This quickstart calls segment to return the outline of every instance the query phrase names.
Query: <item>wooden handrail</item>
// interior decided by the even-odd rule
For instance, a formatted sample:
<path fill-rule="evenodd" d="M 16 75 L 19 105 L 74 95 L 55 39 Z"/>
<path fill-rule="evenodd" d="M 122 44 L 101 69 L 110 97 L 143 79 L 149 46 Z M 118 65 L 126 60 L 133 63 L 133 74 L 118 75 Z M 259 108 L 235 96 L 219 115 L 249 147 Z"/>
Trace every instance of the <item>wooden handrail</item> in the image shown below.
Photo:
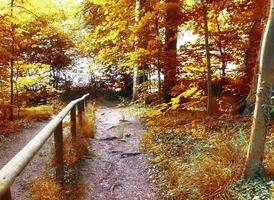
<path fill-rule="evenodd" d="M 86 94 L 80 98 L 70 102 L 67 106 L 52 119 L 40 132 L 11 159 L 0 171 L 0 199 L 10 199 L 10 188 L 16 178 L 24 169 L 49 138 L 54 132 L 55 138 L 55 147 L 59 145 L 56 144 L 61 143 L 58 149 L 62 148 L 62 133 L 62 121 L 71 110 L 74 121 L 75 119 L 75 109 L 78 104 L 78 114 L 83 112 L 84 110 L 83 108 L 85 103 L 85 99 L 90 95 Z M 62 155 L 57 155 L 56 154 L 57 160 L 57 166 L 56 173 L 57 179 L 62 180 L 63 176 L 62 171 L 63 163 L 59 163 L 58 164 L 58 159 L 62 162 Z M 74 122 L 73 128 L 76 132 L 76 120 Z M 57 154 L 58 154 L 57 148 L 55 148 Z M 58 153 L 63 153 L 62 151 Z M 75 133 L 72 134 L 75 135 Z"/>

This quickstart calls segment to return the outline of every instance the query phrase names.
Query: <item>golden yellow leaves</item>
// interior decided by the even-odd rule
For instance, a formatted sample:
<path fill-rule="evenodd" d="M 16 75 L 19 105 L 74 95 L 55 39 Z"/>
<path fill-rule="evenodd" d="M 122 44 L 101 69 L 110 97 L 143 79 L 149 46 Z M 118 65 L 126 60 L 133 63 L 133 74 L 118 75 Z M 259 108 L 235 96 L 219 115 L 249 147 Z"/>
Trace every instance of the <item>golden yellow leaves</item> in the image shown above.
<path fill-rule="evenodd" d="M 26 87 L 30 87 L 35 85 L 39 87 L 43 87 L 48 91 L 55 91 L 55 90 L 49 83 L 52 79 L 49 74 L 49 65 L 46 64 L 36 63 L 29 64 L 22 61 L 17 61 L 15 64 L 16 73 L 21 74 L 16 77 L 16 84 L 17 90 L 20 94 L 21 93 L 25 92 L 26 88 Z"/>
<path fill-rule="evenodd" d="M 196 91 L 198 90 L 198 86 L 195 86 L 191 87 L 176 97 L 171 99 L 170 106 L 171 104 L 171 109 L 175 110 L 176 109 L 180 106 L 180 102 L 182 97 L 185 98 L 187 98 L 191 96 L 196 94 L 196 96 L 200 94 L 200 91 Z"/>
<path fill-rule="evenodd" d="M 88 0 L 91 2 L 95 4 L 102 5 L 106 4 L 108 1 L 106 0 Z"/>

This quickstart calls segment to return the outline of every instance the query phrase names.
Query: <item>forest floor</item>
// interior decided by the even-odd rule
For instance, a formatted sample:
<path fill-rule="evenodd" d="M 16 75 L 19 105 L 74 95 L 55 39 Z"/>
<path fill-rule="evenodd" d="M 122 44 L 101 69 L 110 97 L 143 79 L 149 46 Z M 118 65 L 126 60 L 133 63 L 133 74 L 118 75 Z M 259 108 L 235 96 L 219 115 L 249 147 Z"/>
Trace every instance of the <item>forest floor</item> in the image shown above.
<path fill-rule="evenodd" d="M 251 117 L 245 116 L 224 115 L 209 117 L 203 112 L 177 111 L 167 111 L 163 113 L 153 109 L 140 106 L 122 106 L 102 100 L 96 102 L 95 116 L 92 108 L 85 117 L 92 120 L 88 122 L 91 126 L 85 130 L 96 131 L 95 136 L 85 137 L 79 132 L 78 138 L 84 138 L 85 147 L 84 154 L 79 156 L 75 164 L 68 166 L 66 161 L 66 169 L 65 184 L 60 184 L 54 180 L 54 176 L 52 138 L 48 141 L 20 175 L 12 186 L 12 195 L 15 200 L 31 199 L 36 200 L 46 199 L 57 200 L 85 200 L 89 199 L 104 200 L 133 200 L 182 199 L 214 199 L 230 199 L 272 199 L 274 193 L 273 186 L 273 141 L 274 125 L 270 126 L 266 147 L 266 153 L 265 166 L 268 177 L 245 183 L 240 179 L 244 163 L 251 124 Z M 47 124 L 48 120 L 36 122 L 32 128 L 22 129 L 8 135 L 0 144 L 0 168 L 10 159 Z M 64 128 L 69 130 L 69 119 L 65 118 Z M 65 155 L 70 156 L 71 147 L 67 145 Z M 142 122 L 139 115 L 146 118 Z M 70 135 L 69 131 L 64 133 Z"/>

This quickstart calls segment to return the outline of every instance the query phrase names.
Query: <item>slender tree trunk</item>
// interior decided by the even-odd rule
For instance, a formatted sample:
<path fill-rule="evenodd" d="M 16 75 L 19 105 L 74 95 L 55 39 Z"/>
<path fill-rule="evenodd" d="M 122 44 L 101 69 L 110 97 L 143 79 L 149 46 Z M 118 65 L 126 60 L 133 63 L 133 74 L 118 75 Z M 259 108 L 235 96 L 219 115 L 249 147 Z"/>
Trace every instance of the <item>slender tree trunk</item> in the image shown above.
<path fill-rule="evenodd" d="M 271 0 L 270 14 L 263 40 L 261 53 L 259 73 L 258 86 L 257 91 L 255 108 L 250 141 L 247 157 L 246 163 L 246 167 L 244 173 L 245 178 L 248 179 L 263 175 L 263 160 L 267 127 L 270 118 L 271 104 L 271 98 L 273 81 L 274 73 L 274 59 L 273 55 L 274 49 L 274 0 Z"/>
<path fill-rule="evenodd" d="M 157 71 L 158 81 L 158 95 L 159 101 L 162 97 L 162 88 L 161 75 L 161 71 L 160 67 L 157 67 Z"/>
<path fill-rule="evenodd" d="M 220 25 L 218 19 L 218 17 L 216 17 L 216 21 L 219 37 L 218 44 L 218 48 L 220 53 L 222 66 L 221 69 L 221 76 L 222 74 L 221 81 L 222 79 L 221 83 L 222 83 L 224 78 L 225 78 L 226 74 L 226 68 L 227 64 L 225 59 L 224 58 L 223 48 L 222 41 L 223 41 L 222 39 L 222 35 Z"/>
<path fill-rule="evenodd" d="M 156 62 L 157 69 L 158 85 L 158 97 L 160 101 L 162 98 L 162 89 L 161 74 L 161 68 L 160 53 L 160 47 L 161 45 L 160 41 L 157 41 L 159 47 L 157 55 L 157 64 Z M 157 16 L 155 23 L 156 29 L 156 36 L 158 37 L 160 33 L 159 32 L 159 25 L 158 20 L 159 20 Z"/>
<path fill-rule="evenodd" d="M 171 97 L 170 92 L 173 87 L 176 83 L 176 76 L 178 63 L 177 58 L 177 39 L 179 20 L 178 21 L 179 12 L 181 11 L 178 5 L 179 5 L 179 1 L 177 0 L 166 0 L 166 3 L 173 4 L 171 7 L 167 9 L 166 13 L 166 17 L 165 38 L 165 52 L 166 54 L 164 60 L 164 68 L 163 72 L 164 72 L 163 94 L 163 98 L 165 102 L 166 102 L 170 101 Z"/>
<path fill-rule="evenodd" d="M 254 72 L 255 71 L 256 63 L 259 51 L 257 50 L 260 48 L 260 44 L 263 30 L 261 22 L 261 18 L 257 18 L 253 23 L 250 29 L 249 34 L 249 47 L 246 49 L 245 54 L 244 62 L 245 72 L 245 77 L 243 81 L 245 84 L 250 85 L 252 81 Z"/>
<path fill-rule="evenodd" d="M 138 76 L 138 66 L 134 66 L 133 73 L 133 92 L 132 101 L 136 101 L 138 97 L 138 87 L 139 83 L 138 79 L 139 81 Z"/>
<path fill-rule="evenodd" d="M 15 118 L 13 118 L 13 114 L 14 96 L 14 80 L 13 82 L 14 74 L 14 65 L 15 47 L 15 43 L 14 34 L 15 28 L 13 22 L 11 24 L 11 40 L 12 38 L 11 46 L 11 50 L 10 67 L 10 105 L 11 103 L 10 112 L 10 119 L 11 121 Z M 11 12 L 11 17 L 13 17 L 14 13 L 14 0 L 11 0 L 10 10 Z"/>
<path fill-rule="evenodd" d="M 139 92 L 138 92 L 140 80 L 139 70 L 139 66 L 137 65 L 135 65 L 133 69 L 133 90 L 132 101 L 136 101 L 138 97 L 139 93 L 138 95 Z M 138 23 L 140 20 L 141 4 L 142 3 L 141 0 L 136 0 L 136 4 L 135 9 L 137 12 L 136 16 L 135 17 L 135 23 Z M 139 43 L 138 45 L 139 41 L 138 40 L 135 46 L 135 51 L 139 50 L 138 49 Z"/>
<path fill-rule="evenodd" d="M 210 50 L 209 41 L 208 24 L 207 8 L 205 2 L 203 5 L 203 13 L 204 25 L 205 43 L 206 54 L 207 68 L 207 84 L 208 90 L 207 107 L 207 112 L 209 115 L 212 114 L 212 79 L 211 74 L 212 76 L 211 67 Z"/>

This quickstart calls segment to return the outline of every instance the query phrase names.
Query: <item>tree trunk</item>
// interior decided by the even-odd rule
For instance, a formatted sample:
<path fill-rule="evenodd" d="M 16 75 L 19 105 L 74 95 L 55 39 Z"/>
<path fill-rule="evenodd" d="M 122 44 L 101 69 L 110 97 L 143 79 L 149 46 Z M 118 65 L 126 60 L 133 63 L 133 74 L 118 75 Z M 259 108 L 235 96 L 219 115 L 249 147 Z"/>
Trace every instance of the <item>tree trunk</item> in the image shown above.
<path fill-rule="evenodd" d="M 159 48 L 157 54 L 157 60 L 156 65 L 157 69 L 158 85 L 158 99 L 161 100 L 162 98 L 162 87 L 161 72 L 161 63 L 160 59 L 161 59 L 160 55 L 160 51 L 159 49 L 161 48 Z M 159 24 L 158 20 L 159 20 L 157 16 L 155 23 L 156 31 L 156 36 L 158 37 L 160 33 L 159 32 Z M 160 41 L 157 41 L 159 47 L 161 46 L 161 45 Z"/>
<path fill-rule="evenodd" d="M 250 179 L 259 176 L 263 175 L 263 160 L 265 143 L 267 128 L 269 122 L 271 107 L 271 98 L 273 81 L 274 73 L 274 59 L 273 55 L 274 49 L 274 0 L 271 0 L 271 6 L 269 18 L 265 32 L 263 40 L 261 53 L 259 73 L 258 86 L 257 91 L 255 108 L 250 141 L 247 157 L 245 170 L 244 175 L 246 179 Z"/>
<path fill-rule="evenodd" d="M 258 56 L 257 63 L 255 68 L 253 76 L 252 85 L 251 85 L 249 93 L 246 99 L 245 100 L 244 105 L 244 109 L 242 114 L 244 115 L 248 115 L 250 113 L 254 111 L 255 104 L 256 100 L 256 94 L 258 82 L 258 76 L 259 60 L 259 54 Z"/>
<path fill-rule="evenodd" d="M 211 68 L 210 50 L 209 41 L 208 24 L 207 8 L 205 2 L 203 5 L 203 13 L 204 25 L 205 43 L 206 54 L 207 68 L 207 84 L 208 90 L 207 107 L 207 112 L 209 115 L 212 114 L 212 82 L 211 73 L 212 75 Z"/>
<path fill-rule="evenodd" d="M 179 21 L 178 17 L 180 12 L 179 4 L 179 0 L 166 0 L 167 5 L 168 4 L 174 4 L 168 8 L 166 12 L 165 38 L 165 54 L 163 70 L 164 74 L 163 93 L 163 98 L 165 102 L 169 102 L 171 98 L 170 93 L 171 90 L 176 83 L 176 75 L 178 63 L 177 58 L 177 38 Z"/>
<path fill-rule="evenodd" d="M 260 44 L 263 30 L 261 22 L 261 18 L 257 18 L 252 25 L 252 26 L 249 33 L 249 46 L 246 50 L 245 53 L 245 59 L 244 57 L 245 63 L 244 62 L 245 68 L 245 76 L 244 80 L 243 80 L 245 84 L 250 85 L 252 81 L 254 72 L 256 65 L 257 57 L 259 52 L 258 51 L 259 47 L 260 49 Z"/>
<path fill-rule="evenodd" d="M 158 97 L 160 101 L 162 97 L 162 88 L 161 75 L 161 71 L 160 67 L 157 67 L 157 72 L 158 82 L 158 86 L 157 84 L 158 88 Z"/>
<path fill-rule="evenodd" d="M 138 89 L 139 83 L 138 79 L 139 81 L 138 74 L 138 66 L 134 66 L 133 73 L 133 92 L 132 101 L 136 101 L 138 97 Z"/>
<path fill-rule="evenodd" d="M 10 119 L 11 121 L 15 118 L 13 118 L 13 113 L 14 95 L 14 84 L 13 80 L 14 76 L 14 65 L 15 43 L 14 34 L 15 28 L 13 22 L 11 24 L 11 40 L 12 38 L 11 46 L 11 50 L 10 67 L 10 105 L 11 103 L 10 112 Z M 14 0 L 11 0 L 10 10 L 11 12 L 11 17 L 13 17 L 14 13 Z"/>
<path fill-rule="evenodd" d="M 218 41 L 218 47 L 221 59 L 222 66 L 221 69 L 221 84 L 223 84 L 223 79 L 225 78 L 226 74 L 226 69 L 227 63 L 224 57 L 223 47 L 222 43 L 223 43 L 222 35 L 220 26 L 217 15 L 216 18 L 216 22 L 219 36 Z"/>
<path fill-rule="evenodd" d="M 136 101 L 138 97 L 139 93 L 139 85 L 142 79 L 139 72 L 141 66 L 135 65 L 133 69 L 133 90 L 132 101 Z M 140 21 L 141 15 L 141 11 L 143 3 L 144 3 L 143 0 L 136 0 L 136 5 L 135 10 L 136 8 L 137 13 L 135 17 L 135 23 L 138 23 Z M 137 51 L 138 50 L 140 41 L 137 41 L 135 47 L 135 51 Z"/>
<path fill-rule="evenodd" d="M 258 74 L 260 58 L 260 53 L 261 52 L 256 49 L 261 49 L 261 43 L 262 33 L 260 34 L 257 32 L 262 32 L 262 26 L 258 18 L 253 24 L 249 34 L 249 48 L 246 50 L 245 55 L 245 68 L 246 73 L 245 77 L 244 82 L 246 85 L 250 85 L 250 89 L 248 95 L 245 100 L 243 106 L 244 106 L 242 114 L 246 115 L 252 112 L 253 112 L 255 104 L 257 86 L 258 78 Z"/>

